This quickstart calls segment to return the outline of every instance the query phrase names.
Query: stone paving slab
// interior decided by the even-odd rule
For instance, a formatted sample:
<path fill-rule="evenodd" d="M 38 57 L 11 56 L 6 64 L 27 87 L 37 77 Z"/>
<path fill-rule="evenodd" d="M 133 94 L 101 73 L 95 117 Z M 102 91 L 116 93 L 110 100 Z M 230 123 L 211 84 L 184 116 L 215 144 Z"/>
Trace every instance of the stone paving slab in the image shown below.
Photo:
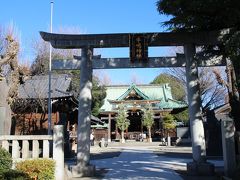
<path fill-rule="evenodd" d="M 194 179 L 199 180 L 203 179 L 204 180 L 217 179 L 214 177 L 190 177 L 186 175 L 186 163 L 192 161 L 191 154 L 191 147 L 161 147 L 157 145 L 132 145 L 131 144 L 118 146 L 116 145 L 105 148 L 101 148 L 97 146 L 91 147 L 91 164 L 96 165 L 97 171 L 96 177 L 80 178 L 84 180 L 95 179 L 102 179 L 107 180 L 112 179 L 116 180 L 127 179 L 133 180 L 138 179 L 142 180 L 144 179 L 149 180 L 153 179 L 154 180 L 168 180 L 174 179 L 178 180 L 182 179 L 187 180 Z M 210 160 L 209 162 L 214 163 L 216 167 L 223 167 L 223 160 Z M 179 174 L 176 172 L 180 172 Z"/>
<path fill-rule="evenodd" d="M 108 171 L 103 179 L 116 179 L 114 180 L 129 179 L 135 180 L 142 179 L 155 180 L 171 179 L 178 180 L 183 179 L 177 173 L 171 169 L 168 163 L 164 163 L 164 158 L 160 158 L 156 155 L 150 150 L 142 148 L 130 147 L 124 147 L 122 153 L 117 157 L 109 159 L 103 159 L 100 161 L 91 161 L 92 164 L 96 165 L 97 168 L 106 168 Z"/>

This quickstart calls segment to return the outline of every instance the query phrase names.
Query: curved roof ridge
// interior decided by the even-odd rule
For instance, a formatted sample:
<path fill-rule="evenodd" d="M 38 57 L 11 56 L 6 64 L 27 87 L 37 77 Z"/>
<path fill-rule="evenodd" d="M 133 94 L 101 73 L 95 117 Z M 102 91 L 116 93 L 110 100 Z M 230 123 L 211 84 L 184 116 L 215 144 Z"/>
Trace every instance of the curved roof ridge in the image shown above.
<path fill-rule="evenodd" d="M 152 87 L 156 87 L 154 86 L 159 87 L 160 86 L 161 87 L 167 85 L 165 84 L 169 84 L 170 83 L 156 84 L 137 84 L 133 83 L 131 84 L 130 85 L 128 84 L 114 85 L 106 85 L 106 87 L 131 87 L 132 84 L 133 84 L 138 87 L 140 86 L 147 87 L 147 86 Z"/>
<path fill-rule="evenodd" d="M 135 90 L 136 93 L 140 95 L 143 99 L 147 100 L 150 99 L 146 94 L 145 96 L 145 92 L 144 94 L 134 83 L 132 83 L 127 90 L 128 91 L 124 91 L 126 92 L 124 93 L 118 98 L 115 100 L 122 100 L 133 90 Z"/>

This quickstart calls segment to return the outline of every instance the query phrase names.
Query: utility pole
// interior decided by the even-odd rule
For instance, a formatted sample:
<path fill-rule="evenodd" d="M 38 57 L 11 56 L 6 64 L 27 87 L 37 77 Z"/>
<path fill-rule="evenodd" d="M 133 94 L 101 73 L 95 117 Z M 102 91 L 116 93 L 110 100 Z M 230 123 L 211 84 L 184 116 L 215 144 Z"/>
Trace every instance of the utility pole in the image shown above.
<path fill-rule="evenodd" d="M 52 110 L 51 95 L 52 90 L 51 89 L 51 76 L 52 66 L 51 68 L 52 60 L 52 47 L 50 42 L 49 45 L 49 81 L 48 96 L 48 135 L 51 135 L 51 127 L 52 117 L 51 119 L 52 114 Z M 52 34 L 52 24 L 53 8 L 53 1 L 51 1 L 51 7 L 50 22 L 50 31 Z"/>

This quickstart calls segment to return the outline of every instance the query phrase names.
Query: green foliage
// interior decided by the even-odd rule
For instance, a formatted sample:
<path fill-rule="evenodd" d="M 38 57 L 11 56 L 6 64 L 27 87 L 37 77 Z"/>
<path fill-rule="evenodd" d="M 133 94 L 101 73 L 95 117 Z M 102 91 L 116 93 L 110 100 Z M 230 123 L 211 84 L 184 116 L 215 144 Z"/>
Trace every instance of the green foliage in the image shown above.
<path fill-rule="evenodd" d="M 117 127 L 122 131 L 126 130 L 129 126 L 130 125 L 130 121 L 127 119 L 128 115 L 127 112 L 121 104 L 119 107 L 119 109 L 118 114 L 116 118 Z"/>
<path fill-rule="evenodd" d="M 199 31 L 202 30 L 210 30 L 223 29 L 223 28 L 240 26 L 240 11 L 239 13 L 240 5 L 240 0 L 213 0 L 209 1 L 201 0 L 191 0 L 193 1 L 185 0 L 159 0 L 157 3 L 157 8 L 160 14 L 170 15 L 171 19 L 163 23 L 171 30 Z"/>
<path fill-rule="evenodd" d="M 92 94 L 92 113 L 95 117 L 96 116 L 99 114 L 99 110 L 103 104 L 104 103 L 104 99 L 106 96 L 106 91 L 105 87 L 100 85 L 99 80 L 95 77 L 93 77 L 92 83 L 93 81 Z"/>
<path fill-rule="evenodd" d="M 0 179 L 9 180 L 31 180 L 31 179 L 26 173 L 16 170 L 8 169 L 4 169 L 6 170 L 1 170 L 0 173 Z"/>
<path fill-rule="evenodd" d="M 186 125 L 189 120 L 189 116 L 188 109 L 186 109 L 183 111 L 173 115 L 176 120 L 180 121 L 184 121 L 184 122 Z"/>
<path fill-rule="evenodd" d="M 99 112 L 99 110 L 103 104 L 104 103 L 104 99 L 106 96 L 106 90 L 104 86 L 100 85 L 99 79 L 97 77 L 93 76 L 92 81 L 92 102 L 91 107 L 92 113 L 94 116 L 98 116 Z M 70 74 L 71 72 L 72 80 L 72 86 L 71 90 L 74 91 L 75 97 L 78 97 L 79 93 L 80 79 L 80 71 L 71 71 L 69 72 L 64 72 Z"/>
<path fill-rule="evenodd" d="M 195 0 L 191 1 L 185 0 L 159 0 L 157 3 L 157 9 L 160 14 L 170 15 L 170 20 L 164 22 L 164 25 L 168 27 L 170 30 L 177 31 L 186 31 L 190 32 L 195 31 L 206 31 L 223 29 L 227 28 L 231 28 L 228 34 L 224 35 L 222 39 L 223 44 L 216 46 L 203 46 L 204 51 L 203 56 L 207 56 L 210 54 L 214 55 L 217 51 L 217 55 L 223 55 L 230 58 L 233 62 L 234 67 L 237 78 L 238 90 L 240 86 L 240 65 L 239 61 L 240 57 L 240 30 L 240 0 L 213 0 L 209 1 L 201 0 Z"/>
<path fill-rule="evenodd" d="M 7 151 L 4 149 L 0 147 L 0 171 L 4 170 L 9 169 L 12 167 L 12 161 L 11 154 Z"/>
<path fill-rule="evenodd" d="M 29 175 L 31 179 L 32 178 L 36 178 L 40 180 L 44 180 L 48 179 L 49 180 L 54 179 L 55 163 L 53 160 L 49 159 L 35 159 L 31 160 L 27 160 L 20 162 L 16 164 L 16 169 L 25 173 Z"/>
<path fill-rule="evenodd" d="M 230 35 L 226 35 L 224 38 L 225 46 L 225 52 L 227 55 L 232 61 L 236 77 L 236 84 L 235 84 L 238 90 L 239 89 L 240 91 L 240 31 L 231 31 Z"/>
<path fill-rule="evenodd" d="M 163 128 L 168 130 L 173 129 L 176 127 L 176 124 L 175 124 L 173 115 L 169 114 L 168 114 L 164 117 L 163 118 Z"/>
<path fill-rule="evenodd" d="M 146 126 L 148 129 L 152 129 L 151 128 L 154 123 L 154 114 L 152 109 L 150 105 L 148 108 L 143 110 L 144 113 L 142 117 L 143 126 Z"/>
<path fill-rule="evenodd" d="M 0 179 L 9 180 L 26 180 L 30 179 L 27 174 L 24 173 L 20 171 L 10 169 L 12 168 L 12 161 L 11 154 L 7 151 L 4 149 L 0 147 Z"/>
<path fill-rule="evenodd" d="M 177 100 L 184 100 L 186 95 L 185 92 L 184 87 L 181 81 L 176 77 L 169 74 L 164 73 L 159 75 L 150 83 L 153 84 L 164 84 L 169 83 L 170 86 L 172 91 L 173 98 Z"/>
<path fill-rule="evenodd" d="M 231 60 L 234 67 L 234 71 L 236 79 L 232 76 L 232 83 L 229 87 L 233 86 L 233 94 L 230 93 L 229 100 L 232 109 L 231 114 L 235 122 L 235 126 L 238 132 L 240 129 L 240 124 L 238 120 L 240 115 L 240 112 L 238 108 L 240 104 L 240 99 L 239 95 L 240 91 L 240 65 L 239 61 L 240 57 L 240 49 L 239 45 L 240 39 L 240 0 L 213 0 L 209 1 L 201 0 L 194 0 L 190 1 L 186 0 L 159 0 L 157 3 L 157 8 L 160 14 L 169 15 L 170 19 L 163 24 L 168 27 L 169 30 L 176 31 L 186 31 L 190 32 L 197 31 L 207 31 L 231 28 L 228 34 L 221 36 L 222 44 L 214 46 L 203 46 L 202 49 L 201 55 L 208 58 L 214 55 L 222 55 L 227 58 Z M 228 91 L 232 93 L 231 89 Z"/>

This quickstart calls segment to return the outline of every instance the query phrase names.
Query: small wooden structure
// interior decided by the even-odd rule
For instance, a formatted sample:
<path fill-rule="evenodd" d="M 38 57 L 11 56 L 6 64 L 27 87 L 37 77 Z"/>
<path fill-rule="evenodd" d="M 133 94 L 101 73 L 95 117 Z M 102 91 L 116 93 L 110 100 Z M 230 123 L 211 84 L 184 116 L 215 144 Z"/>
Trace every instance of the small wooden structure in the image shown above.
<path fill-rule="evenodd" d="M 12 124 L 12 130 L 11 134 L 47 134 L 48 123 L 47 125 L 48 117 L 47 108 L 48 76 L 33 76 L 25 81 L 25 83 L 21 85 L 18 90 L 18 98 L 15 103 L 13 107 L 13 112 L 14 112 Z M 61 124 L 69 128 L 70 124 L 77 123 L 78 103 L 71 91 L 71 79 L 68 75 L 62 74 L 58 74 L 56 75 L 52 75 L 52 99 L 51 97 L 52 105 L 52 126 L 57 124 Z"/>

